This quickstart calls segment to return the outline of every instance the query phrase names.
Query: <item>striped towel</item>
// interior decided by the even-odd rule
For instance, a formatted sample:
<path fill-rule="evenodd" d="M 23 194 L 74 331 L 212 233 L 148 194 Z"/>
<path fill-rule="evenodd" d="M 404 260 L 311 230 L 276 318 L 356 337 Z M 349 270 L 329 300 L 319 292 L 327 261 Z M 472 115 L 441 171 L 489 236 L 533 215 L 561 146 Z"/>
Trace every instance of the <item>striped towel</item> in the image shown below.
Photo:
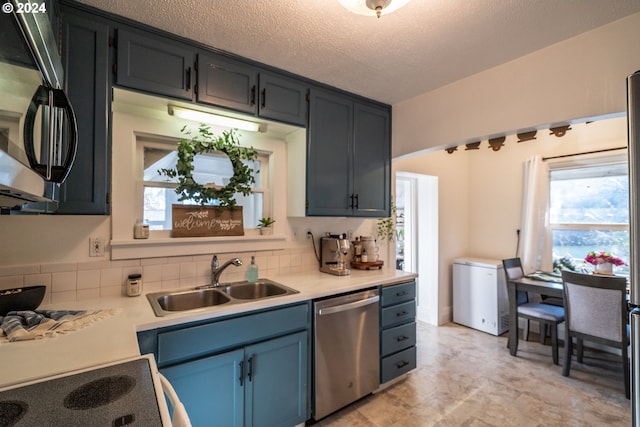
<path fill-rule="evenodd" d="M 43 338 L 80 329 L 91 324 L 96 321 L 107 318 L 115 314 L 118 310 L 112 309 L 88 311 L 54 310 L 16 311 L 9 312 L 6 316 L 0 316 L 0 342 L 11 342 Z"/>

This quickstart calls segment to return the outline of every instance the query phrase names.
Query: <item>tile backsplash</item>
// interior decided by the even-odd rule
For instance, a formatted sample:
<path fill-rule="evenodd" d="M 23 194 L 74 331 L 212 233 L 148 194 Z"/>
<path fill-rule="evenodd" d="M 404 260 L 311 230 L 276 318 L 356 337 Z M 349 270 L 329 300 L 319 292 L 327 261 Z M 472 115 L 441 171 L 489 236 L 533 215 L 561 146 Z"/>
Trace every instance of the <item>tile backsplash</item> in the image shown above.
<path fill-rule="evenodd" d="M 129 274 L 142 273 L 143 293 L 166 289 L 187 288 L 208 283 L 210 278 L 212 255 L 205 255 L 135 259 L 128 260 L 73 263 L 55 263 L 20 265 L 0 267 L 0 290 L 22 286 L 47 285 L 47 291 L 43 304 L 82 300 L 104 297 L 121 296 L 126 295 L 125 284 Z M 222 277 L 224 281 L 236 281 L 244 279 L 246 270 L 253 255 L 260 270 L 260 277 L 276 276 L 280 274 L 308 271 L 319 268 L 313 249 L 297 249 L 232 253 L 216 253 L 221 264 L 232 257 L 238 257 L 243 261 L 243 265 L 239 267 L 232 266 L 225 270 Z"/>

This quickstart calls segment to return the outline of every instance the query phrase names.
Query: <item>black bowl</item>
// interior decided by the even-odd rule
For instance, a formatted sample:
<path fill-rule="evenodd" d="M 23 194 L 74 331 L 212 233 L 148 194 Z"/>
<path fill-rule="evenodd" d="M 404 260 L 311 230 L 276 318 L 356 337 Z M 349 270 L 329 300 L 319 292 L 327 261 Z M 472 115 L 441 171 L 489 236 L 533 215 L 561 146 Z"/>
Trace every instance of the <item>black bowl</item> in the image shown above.
<path fill-rule="evenodd" d="M 6 289 L 0 290 L 0 316 L 4 316 L 11 311 L 35 310 L 41 303 L 44 298 L 46 290 L 46 286 L 40 285 L 42 286 L 32 286 L 10 289 Z"/>

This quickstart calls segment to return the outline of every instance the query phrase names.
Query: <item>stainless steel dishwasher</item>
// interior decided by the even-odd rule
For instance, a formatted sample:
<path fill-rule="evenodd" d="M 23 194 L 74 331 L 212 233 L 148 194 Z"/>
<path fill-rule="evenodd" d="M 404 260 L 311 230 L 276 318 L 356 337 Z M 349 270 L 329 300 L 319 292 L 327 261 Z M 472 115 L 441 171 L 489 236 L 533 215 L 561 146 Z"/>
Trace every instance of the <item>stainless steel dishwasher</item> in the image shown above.
<path fill-rule="evenodd" d="M 313 418 L 318 420 L 335 411 L 370 393 L 380 386 L 379 315 L 379 290 L 373 289 L 314 302 L 314 323 L 315 341 L 314 364 L 314 401 Z"/>

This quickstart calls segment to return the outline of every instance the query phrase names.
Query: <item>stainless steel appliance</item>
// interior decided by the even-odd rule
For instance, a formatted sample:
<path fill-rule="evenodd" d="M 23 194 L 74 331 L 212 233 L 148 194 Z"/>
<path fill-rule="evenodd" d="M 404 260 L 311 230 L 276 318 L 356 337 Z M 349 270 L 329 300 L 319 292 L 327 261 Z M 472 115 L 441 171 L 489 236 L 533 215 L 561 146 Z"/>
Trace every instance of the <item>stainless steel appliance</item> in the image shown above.
<path fill-rule="evenodd" d="M 126 361 L 45 379 L 0 390 L 0 425 L 21 426 L 87 426 L 91 425 L 118 426 L 136 425 L 143 426 L 156 426 L 171 425 L 159 375 L 152 357 L 147 355 Z"/>
<path fill-rule="evenodd" d="M 631 344 L 631 387 L 632 421 L 633 426 L 640 427 L 640 218 L 640 168 L 640 70 L 627 78 L 627 97 L 628 137 L 630 212 L 630 300 L 631 309 L 630 318 L 631 334 L 630 338 Z"/>
<path fill-rule="evenodd" d="M 320 271 L 339 276 L 350 275 L 351 271 L 347 267 L 346 255 L 348 254 L 350 247 L 350 243 L 345 234 L 334 235 L 329 233 L 327 236 L 321 238 L 320 244 L 321 248 L 320 267 Z"/>
<path fill-rule="evenodd" d="M 335 411 L 374 391 L 380 384 L 379 309 L 379 294 L 377 289 L 344 295 L 314 302 L 314 323 L 315 341 L 314 364 L 314 399 L 313 418 L 318 420 Z"/>
<path fill-rule="evenodd" d="M 55 200 L 59 195 L 59 184 L 65 180 L 70 171 L 75 158 L 77 133 L 74 111 L 63 89 L 64 80 L 63 69 L 56 42 L 56 36 L 45 6 L 56 3 L 32 3 L 26 0 L 10 0 L 3 3 L 3 11 L 0 15 L 0 123 L 0 208 L 11 208 L 30 203 L 23 210 L 54 211 L 56 207 Z"/>

